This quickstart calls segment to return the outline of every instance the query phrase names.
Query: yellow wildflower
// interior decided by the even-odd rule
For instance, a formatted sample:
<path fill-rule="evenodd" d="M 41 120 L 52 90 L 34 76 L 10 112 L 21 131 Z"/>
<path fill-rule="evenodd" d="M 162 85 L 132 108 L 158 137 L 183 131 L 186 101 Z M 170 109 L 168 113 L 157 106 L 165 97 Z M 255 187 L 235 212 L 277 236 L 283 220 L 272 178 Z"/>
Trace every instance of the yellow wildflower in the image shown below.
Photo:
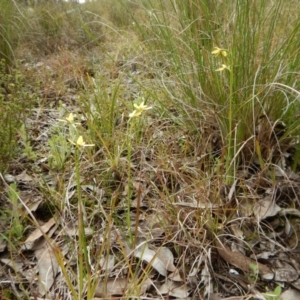
<path fill-rule="evenodd" d="M 144 101 L 143 101 L 139 104 L 134 104 L 134 106 L 135 110 L 129 114 L 129 118 L 137 117 L 141 115 L 145 110 L 148 110 L 152 108 L 151 106 L 148 106 L 144 104 Z"/>
<path fill-rule="evenodd" d="M 230 71 L 230 67 L 224 64 L 221 64 L 223 65 L 219 68 L 215 70 L 219 72 L 226 70 Z"/>
<path fill-rule="evenodd" d="M 71 113 L 64 119 L 66 120 L 57 119 L 62 122 L 67 123 L 74 125 L 80 125 L 80 123 L 75 123 L 74 121 L 75 117 L 73 113 Z"/>
<path fill-rule="evenodd" d="M 214 49 L 211 53 L 216 56 L 220 55 L 220 53 L 223 57 L 227 57 L 228 54 L 226 50 L 218 47 L 215 47 L 215 51 Z"/>
<path fill-rule="evenodd" d="M 73 123 L 74 119 L 74 117 L 73 113 L 70 113 L 69 116 L 66 117 L 66 119 L 69 123 Z"/>
<path fill-rule="evenodd" d="M 91 147 L 96 145 L 92 144 L 86 144 L 84 141 L 82 136 L 79 136 L 76 142 L 74 142 L 70 140 L 69 141 L 69 142 L 78 147 Z"/>

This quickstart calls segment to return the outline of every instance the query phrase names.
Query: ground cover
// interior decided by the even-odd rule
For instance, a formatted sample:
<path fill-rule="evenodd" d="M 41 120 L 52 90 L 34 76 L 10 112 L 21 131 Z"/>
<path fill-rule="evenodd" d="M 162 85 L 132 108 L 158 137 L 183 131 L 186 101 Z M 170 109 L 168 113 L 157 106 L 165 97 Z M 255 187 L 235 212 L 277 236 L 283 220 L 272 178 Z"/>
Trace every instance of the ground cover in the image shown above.
<path fill-rule="evenodd" d="M 1 216 L 0 279 L 2 299 L 240 299 L 299 299 L 300 280 L 299 237 L 300 232 L 299 189 L 299 58 L 299 3 L 291 0 L 288 6 L 284 1 L 114 1 L 99 0 L 81 5 L 72 3 L 44 4 L 29 8 L 17 2 L 7 2 L 6 11 L 12 12 L 7 27 L 18 26 L 18 39 L 9 40 L 12 30 L 5 37 L 4 67 L 1 73 L 1 113 L 6 118 L 0 130 L 3 142 L 0 149 L 1 165 Z"/>

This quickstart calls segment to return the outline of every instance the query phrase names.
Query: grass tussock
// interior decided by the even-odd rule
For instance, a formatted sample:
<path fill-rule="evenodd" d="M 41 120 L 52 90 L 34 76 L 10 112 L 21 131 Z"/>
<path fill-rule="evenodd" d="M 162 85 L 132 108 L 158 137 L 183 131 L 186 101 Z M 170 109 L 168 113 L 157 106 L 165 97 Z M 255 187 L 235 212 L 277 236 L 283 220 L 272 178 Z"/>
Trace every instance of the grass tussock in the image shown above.
<path fill-rule="evenodd" d="M 19 31 L 22 27 L 22 23 L 18 12 L 17 7 L 13 1 L 5 0 L 1 2 L 0 7 L 1 11 L 0 16 L 0 61 L 4 60 L 6 67 L 6 72 L 8 72 L 8 68 L 13 65 L 14 61 L 14 53 L 18 44 L 19 39 L 20 35 L 19 36 Z"/>
<path fill-rule="evenodd" d="M 237 296 L 241 299 L 279 299 L 292 282 L 299 280 L 292 253 L 299 250 L 299 99 L 299 6 L 296 2 L 258 0 L 250 1 L 189 1 L 175 0 L 113 1 L 98 0 L 83 4 L 65 3 L 37 5 L 32 9 L 18 4 L 18 12 L 28 27 L 19 38 L 20 46 L 13 55 L 22 60 L 18 68 L 33 89 L 38 91 L 39 99 L 21 128 L 18 123 L 19 140 L 10 139 L 19 152 L 19 158 L 1 173 L 3 184 L 1 199 L 7 213 L 0 218 L 0 226 L 12 225 L 15 230 L 4 230 L 2 236 L 5 260 L 1 260 L 6 285 L 1 286 L 1 292 L 7 299 L 58 296 L 64 299 L 120 298 L 161 297 L 210 299 Z M 21 260 L 25 266 L 30 255 L 33 278 L 19 267 Z M 9 268 L 13 270 L 17 285 L 5 277 Z M 15 85 L 12 100 L 22 91 L 21 85 Z M 15 109 L 10 119 L 19 118 Z M 231 267 L 237 274 L 229 273 Z"/>

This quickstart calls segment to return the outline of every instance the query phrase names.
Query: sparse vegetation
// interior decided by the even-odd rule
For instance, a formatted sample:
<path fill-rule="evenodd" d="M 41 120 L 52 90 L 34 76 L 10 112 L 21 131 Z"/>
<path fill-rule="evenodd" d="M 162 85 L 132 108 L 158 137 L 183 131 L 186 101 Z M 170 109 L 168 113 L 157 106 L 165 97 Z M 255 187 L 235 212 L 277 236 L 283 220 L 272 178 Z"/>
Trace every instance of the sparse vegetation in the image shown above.
<path fill-rule="evenodd" d="M 1 87 L 0 167 L 2 180 L 1 203 L 6 213 L 1 214 L 0 227 L 5 233 L 0 240 L 1 272 L 0 294 L 7 299 L 29 299 L 33 297 L 72 299 L 123 298 L 228 299 L 236 295 L 240 299 L 281 299 L 286 291 L 298 293 L 299 272 L 300 204 L 299 90 L 300 6 L 297 1 L 245 0 L 230 1 L 182 0 L 96 0 L 82 4 L 67 2 L 37 4 L 32 8 L 12 0 L 10 20 L 16 17 L 26 25 L 18 35 L 18 43 L 5 54 L 16 68 L 5 69 L 8 64 L 6 60 L 0 73 Z M 11 23 L 0 29 L 0 38 L 13 30 Z"/>
<path fill-rule="evenodd" d="M 25 86 L 25 78 L 17 68 L 12 69 L 7 74 L 6 63 L 4 59 L 0 63 L 0 83 L 1 81 L 0 90 L 0 117 L 1 121 L 0 134 L 0 171 L 4 171 L 8 166 L 12 159 L 14 158 L 18 151 L 17 142 L 17 133 L 26 117 L 30 114 L 30 109 L 36 99 L 36 95 Z"/>

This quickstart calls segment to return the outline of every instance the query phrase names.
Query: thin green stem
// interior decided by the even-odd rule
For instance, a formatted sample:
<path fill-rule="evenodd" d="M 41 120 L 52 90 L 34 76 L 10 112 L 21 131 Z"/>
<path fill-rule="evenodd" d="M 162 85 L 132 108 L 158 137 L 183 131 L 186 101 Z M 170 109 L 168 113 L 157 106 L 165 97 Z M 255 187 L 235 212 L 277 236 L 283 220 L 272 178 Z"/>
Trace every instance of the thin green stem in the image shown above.
<path fill-rule="evenodd" d="M 233 53 L 231 53 L 230 72 L 229 70 L 230 75 L 229 90 L 229 102 L 228 123 L 229 121 L 228 128 L 228 137 L 226 161 L 226 184 L 230 184 L 233 180 L 233 166 L 231 163 L 232 158 L 234 157 L 233 142 L 233 113 L 235 108 L 234 104 L 233 93 L 234 75 L 233 70 Z"/>
<path fill-rule="evenodd" d="M 128 182 L 127 201 L 127 209 L 126 222 L 129 232 L 130 244 L 132 244 L 133 238 L 132 239 L 131 226 L 130 212 L 131 202 L 131 161 L 132 147 L 131 136 L 132 132 L 133 122 L 130 122 L 128 126 L 129 126 L 129 129 L 127 131 L 127 140 L 128 138 L 127 147 L 127 152 L 128 168 L 127 177 Z"/>
<path fill-rule="evenodd" d="M 88 261 L 88 257 L 86 239 L 84 228 L 84 205 L 82 199 L 81 187 L 80 180 L 80 149 L 77 147 L 75 151 L 75 162 L 76 182 L 77 188 L 78 210 L 78 243 L 79 241 L 78 248 L 78 266 L 79 270 L 78 275 L 78 293 L 82 299 L 84 296 L 84 284 L 85 274 L 90 277 L 90 268 Z M 88 283 L 90 283 L 90 279 L 88 277 Z M 86 269 L 84 268 L 86 263 Z"/>

